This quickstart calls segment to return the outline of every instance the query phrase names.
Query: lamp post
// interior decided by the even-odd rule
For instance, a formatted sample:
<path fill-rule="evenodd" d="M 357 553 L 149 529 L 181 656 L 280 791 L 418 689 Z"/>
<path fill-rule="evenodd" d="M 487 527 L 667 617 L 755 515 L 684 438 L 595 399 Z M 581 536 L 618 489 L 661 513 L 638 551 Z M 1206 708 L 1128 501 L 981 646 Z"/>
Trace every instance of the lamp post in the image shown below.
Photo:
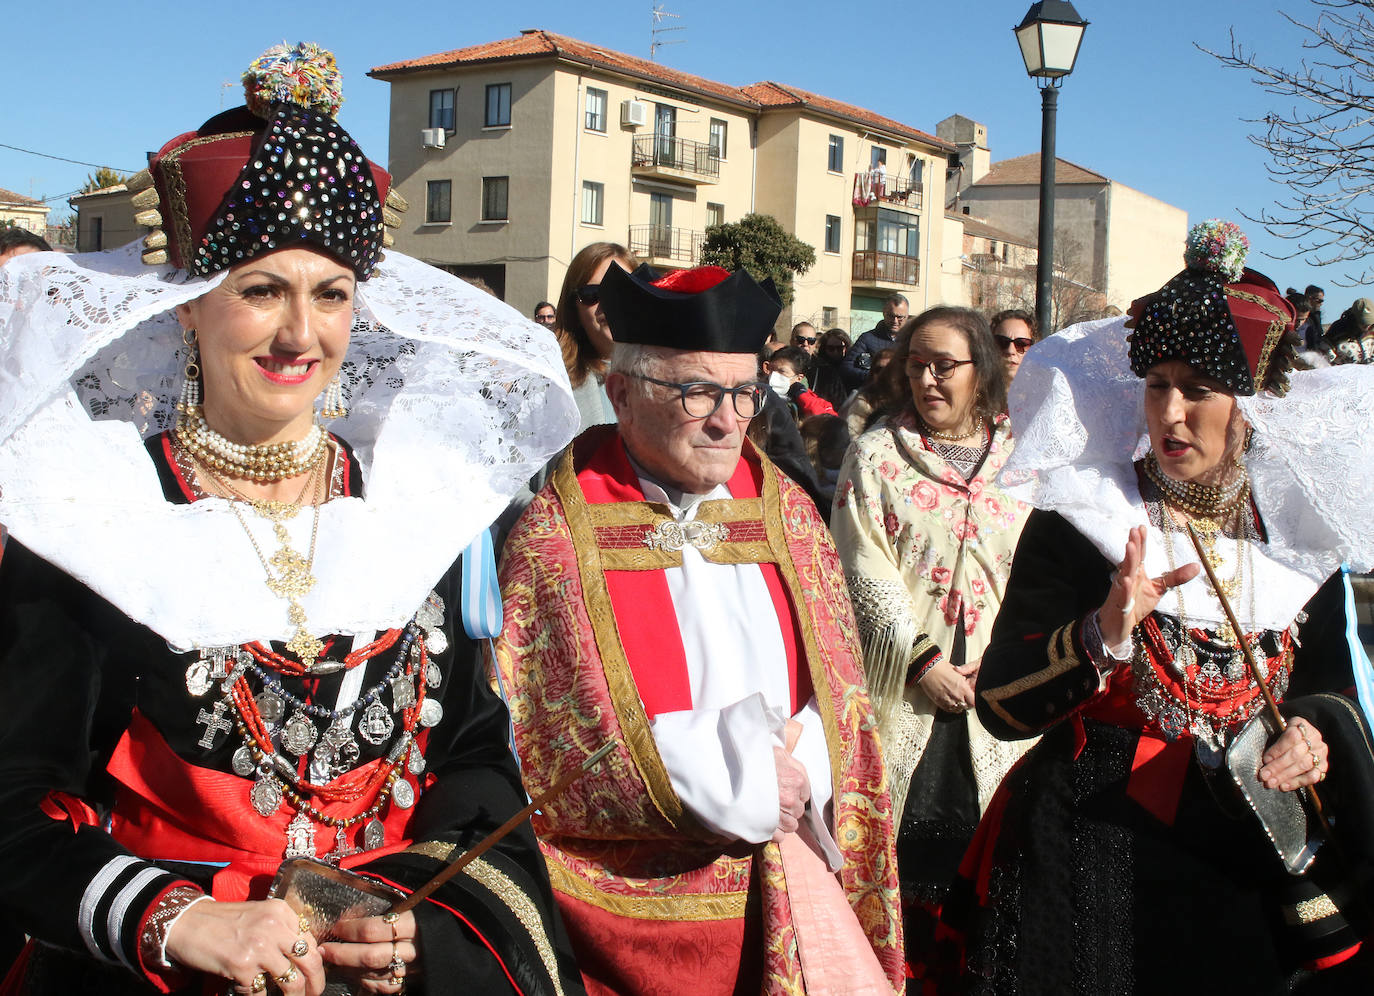
<path fill-rule="evenodd" d="M 1028 75 L 1035 78 L 1042 95 L 1041 165 L 1038 232 L 1036 317 L 1040 334 L 1050 334 L 1054 251 L 1055 167 L 1055 143 L 1058 88 L 1062 78 L 1072 73 L 1084 31 L 1088 23 L 1081 18 L 1068 0 L 1041 0 L 1032 5 L 1020 24 L 1014 29 Z"/>

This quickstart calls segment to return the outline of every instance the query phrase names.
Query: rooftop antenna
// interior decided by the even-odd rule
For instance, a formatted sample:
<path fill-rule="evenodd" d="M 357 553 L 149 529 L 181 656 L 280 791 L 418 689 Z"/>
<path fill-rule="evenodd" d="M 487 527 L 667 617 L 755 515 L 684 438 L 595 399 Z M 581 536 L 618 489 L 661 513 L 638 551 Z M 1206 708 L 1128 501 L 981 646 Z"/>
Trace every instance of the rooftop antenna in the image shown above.
<path fill-rule="evenodd" d="M 665 18 L 679 18 L 680 15 L 666 11 L 664 4 L 660 3 L 651 6 L 651 42 L 650 51 L 651 61 L 656 61 L 656 53 L 660 46 L 683 43 L 686 39 L 680 39 L 660 40 L 660 36 L 668 32 L 685 30 L 685 26 L 679 26 L 664 27 L 660 25 Z"/>

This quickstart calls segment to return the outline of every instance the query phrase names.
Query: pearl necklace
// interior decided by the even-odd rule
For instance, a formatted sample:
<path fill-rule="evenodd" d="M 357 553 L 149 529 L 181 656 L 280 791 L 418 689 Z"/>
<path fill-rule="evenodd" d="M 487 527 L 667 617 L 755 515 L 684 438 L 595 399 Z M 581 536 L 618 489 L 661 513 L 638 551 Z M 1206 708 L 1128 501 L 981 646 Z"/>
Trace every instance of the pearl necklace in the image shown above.
<path fill-rule="evenodd" d="M 1152 450 L 1144 460 L 1143 467 L 1147 476 L 1160 490 L 1168 502 L 1187 512 L 1212 518 L 1223 516 L 1232 511 L 1249 498 L 1249 483 L 1248 474 L 1242 466 L 1238 480 L 1224 487 L 1212 487 L 1188 481 L 1184 482 L 1177 481 L 1167 475 L 1159 465 L 1155 454 Z"/>
<path fill-rule="evenodd" d="M 323 460 L 327 452 L 327 435 L 318 424 L 313 424 L 302 440 L 265 444 L 241 444 L 232 442 L 209 426 L 200 406 L 187 406 L 186 410 L 179 414 L 175 431 L 178 441 L 190 455 L 217 472 L 236 478 L 252 480 L 261 483 L 272 483 L 309 472 Z"/>
<path fill-rule="evenodd" d="M 925 435 L 929 438 L 946 442 L 958 442 L 982 433 L 984 428 L 984 418 L 979 414 L 969 431 L 962 433 L 947 431 L 938 431 L 932 428 L 922 419 L 921 424 Z"/>

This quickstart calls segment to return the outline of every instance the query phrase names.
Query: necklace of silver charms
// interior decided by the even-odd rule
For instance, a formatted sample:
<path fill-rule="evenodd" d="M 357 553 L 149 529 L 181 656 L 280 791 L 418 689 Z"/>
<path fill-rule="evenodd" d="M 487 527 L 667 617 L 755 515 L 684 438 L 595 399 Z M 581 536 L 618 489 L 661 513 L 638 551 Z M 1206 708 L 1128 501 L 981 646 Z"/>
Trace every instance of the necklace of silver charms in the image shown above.
<path fill-rule="evenodd" d="M 330 826 L 336 831 L 336 849 L 322 857 L 332 863 L 360 849 L 348 847 L 348 830 L 366 820 L 361 842 L 366 850 L 383 846 L 386 832 L 378 814 L 388 798 L 397 809 L 409 809 L 415 802 L 414 788 L 399 768 L 419 776 L 426 762 L 415 740 L 414 726 L 432 727 L 442 719 L 442 705 L 425 693 L 440 686 L 443 672 L 430 656 L 444 654 L 449 644 L 443 631 L 444 603 L 433 591 L 399 636 L 395 660 L 381 679 L 348 703 L 332 710 L 296 697 L 284 688 L 272 660 L 296 664 L 256 645 L 203 648 L 185 670 L 187 692 L 198 699 L 218 684 L 220 695 L 209 712 L 202 707 L 195 721 L 207 727 L 197 745 L 212 749 L 219 733 L 235 728 L 243 741 L 230 762 L 236 775 L 255 778 L 250 796 L 254 809 L 265 818 L 275 814 L 285 799 L 297 811 L 286 832 L 285 858 L 315 857 L 315 823 Z M 338 818 L 321 813 L 306 797 L 321 793 L 321 787 L 356 767 L 362 753 L 353 732 L 357 717 L 357 735 L 376 747 L 392 741 L 384 762 L 386 772 L 371 806 L 350 817 Z M 366 647 L 343 662 L 321 658 L 301 670 L 302 676 L 317 677 L 364 665 L 371 656 Z M 298 775 L 298 766 L 277 750 L 277 746 L 298 758 L 309 755 L 306 776 Z M 262 691 L 251 696 L 245 679 L 257 678 Z M 396 737 L 394 713 L 402 716 L 402 729 Z M 381 698 L 389 688 L 393 705 L 388 709 Z"/>

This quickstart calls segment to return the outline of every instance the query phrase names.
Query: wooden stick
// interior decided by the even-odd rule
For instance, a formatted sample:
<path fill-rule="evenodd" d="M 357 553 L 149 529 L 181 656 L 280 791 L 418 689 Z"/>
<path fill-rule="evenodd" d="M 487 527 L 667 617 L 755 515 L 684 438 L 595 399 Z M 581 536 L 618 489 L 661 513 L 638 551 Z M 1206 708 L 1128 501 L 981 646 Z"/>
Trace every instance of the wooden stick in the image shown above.
<path fill-rule="evenodd" d="M 1214 590 L 1226 616 L 1240 644 L 1240 648 L 1265 701 L 1268 711 L 1280 730 L 1285 730 L 1288 725 L 1269 689 L 1264 675 L 1258 665 L 1242 627 L 1201 544 L 1200 538 L 1193 524 L 1190 520 L 1186 525 L 1188 533 L 1203 568 Z M 1317 816 L 1329 833 L 1331 829 L 1314 783 L 1305 787 Z"/>
<path fill-rule="evenodd" d="M 601 761 L 617 744 L 617 740 L 609 740 L 587 758 L 578 769 L 570 773 L 549 789 L 536 798 L 476 845 L 453 860 L 428 882 L 415 891 L 392 906 L 389 913 L 398 914 L 411 910 L 459 872 L 468 864 L 494 846 L 531 816 L 535 812 L 567 790 L 585 774 L 598 766 Z"/>

